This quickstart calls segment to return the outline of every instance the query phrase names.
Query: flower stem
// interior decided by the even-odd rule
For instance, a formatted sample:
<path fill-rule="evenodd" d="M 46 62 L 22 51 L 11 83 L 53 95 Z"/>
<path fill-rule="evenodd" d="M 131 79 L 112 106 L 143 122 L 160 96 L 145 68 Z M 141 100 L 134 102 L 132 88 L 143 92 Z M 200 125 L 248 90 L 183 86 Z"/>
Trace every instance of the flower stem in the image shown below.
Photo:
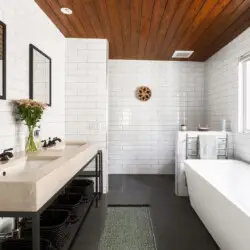
<path fill-rule="evenodd" d="M 28 126 L 29 131 L 29 135 L 27 139 L 26 146 L 26 152 L 35 152 L 37 151 L 37 147 L 35 142 L 34 141 L 34 127 L 36 126 Z"/>

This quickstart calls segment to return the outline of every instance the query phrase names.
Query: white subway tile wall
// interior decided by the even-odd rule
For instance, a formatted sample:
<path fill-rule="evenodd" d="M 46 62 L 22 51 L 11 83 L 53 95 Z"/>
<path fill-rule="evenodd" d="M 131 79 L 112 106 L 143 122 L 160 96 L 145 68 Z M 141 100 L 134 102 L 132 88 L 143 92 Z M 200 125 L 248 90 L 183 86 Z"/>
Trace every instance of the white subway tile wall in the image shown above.
<path fill-rule="evenodd" d="M 248 29 L 212 57 L 206 61 L 205 66 L 205 106 L 207 123 L 214 130 L 221 130 L 221 119 L 227 119 L 227 128 L 233 132 L 234 138 L 234 157 L 241 160 L 250 161 L 250 153 L 249 149 L 250 145 L 250 135 L 245 133 L 238 133 L 238 65 L 240 56 L 250 52 L 249 46 L 250 42 L 250 29 Z"/>
<path fill-rule="evenodd" d="M 6 1 L 0 0 L 0 20 L 4 22 L 7 26 L 7 101 L 0 100 L 1 123 L 0 142 L 0 151 L 6 148 L 14 147 L 15 151 L 19 151 L 23 150 L 25 145 L 26 130 L 23 125 L 17 126 L 12 114 L 12 107 L 9 100 L 24 98 L 29 98 L 29 44 L 32 43 L 49 55 L 52 59 L 52 107 L 45 112 L 41 125 L 41 138 L 52 136 L 64 137 L 65 129 L 65 105 L 64 107 L 65 90 L 64 86 L 65 82 L 65 40 L 62 35 L 35 2 L 29 2 L 25 0 L 18 0 Z"/>
<path fill-rule="evenodd" d="M 204 63 L 188 62 L 174 62 L 122 60 L 109 60 L 108 65 L 109 105 L 109 135 L 108 139 L 109 159 L 109 173 L 122 174 L 174 174 L 174 159 L 176 132 L 179 130 L 180 124 L 186 120 L 189 130 L 193 130 L 197 128 L 198 124 L 203 124 L 203 102 L 204 80 Z M 152 98 L 147 102 L 142 102 L 137 99 L 135 95 L 137 87 L 145 85 L 152 89 Z"/>
<path fill-rule="evenodd" d="M 46 111 L 41 124 L 42 133 L 40 137 L 45 138 L 51 136 L 56 136 L 64 138 L 65 130 L 65 86 L 65 40 L 63 36 L 34 1 L 20 0 L 14 0 L 8 1 L 4 0 L 0 0 L 0 20 L 4 22 L 7 26 L 7 100 L 0 100 L 1 127 L 0 132 L 0 151 L 7 148 L 14 147 L 15 151 L 19 151 L 24 150 L 26 133 L 23 125 L 17 125 L 12 114 L 12 107 L 9 102 L 14 99 L 29 98 L 29 44 L 32 43 L 49 55 L 52 59 L 52 107 Z M 1 229 L 2 227 L 2 221 L 0 221 Z"/>
<path fill-rule="evenodd" d="M 66 40 L 66 88 L 65 92 L 66 106 L 66 139 L 71 140 L 80 140 L 97 143 L 103 151 L 104 155 L 104 192 L 107 192 L 108 179 L 107 164 L 108 160 L 107 153 L 108 114 L 108 100 L 107 77 L 108 44 L 106 39 L 79 39 L 71 38 Z"/>

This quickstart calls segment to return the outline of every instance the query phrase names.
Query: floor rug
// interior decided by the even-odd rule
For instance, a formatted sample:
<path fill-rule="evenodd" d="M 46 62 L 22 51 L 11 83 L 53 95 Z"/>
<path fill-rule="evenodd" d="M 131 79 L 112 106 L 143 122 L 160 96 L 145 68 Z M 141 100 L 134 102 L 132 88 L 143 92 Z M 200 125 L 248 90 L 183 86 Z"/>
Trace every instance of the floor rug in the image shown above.
<path fill-rule="evenodd" d="M 156 250 L 156 246 L 155 241 L 150 213 L 150 207 L 142 206 L 138 207 L 132 206 L 131 207 L 127 206 L 117 207 L 119 206 L 112 206 L 108 207 L 108 211 L 105 225 L 103 230 L 102 235 L 99 246 L 99 250 Z"/>

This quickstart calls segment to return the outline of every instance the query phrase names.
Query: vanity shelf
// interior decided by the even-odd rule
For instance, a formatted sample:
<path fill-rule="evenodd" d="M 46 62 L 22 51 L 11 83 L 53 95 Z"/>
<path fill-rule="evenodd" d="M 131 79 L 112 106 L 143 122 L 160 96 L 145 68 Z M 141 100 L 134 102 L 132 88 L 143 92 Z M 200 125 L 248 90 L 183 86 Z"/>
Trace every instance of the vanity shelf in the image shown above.
<path fill-rule="evenodd" d="M 89 205 L 85 212 L 82 216 L 77 223 L 74 224 L 71 228 L 71 233 L 69 238 L 66 242 L 64 246 L 57 250 L 66 250 L 70 249 L 70 248 L 73 243 L 78 231 L 83 223 L 92 207 L 98 208 L 99 204 L 99 199 L 100 201 L 103 191 L 102 185 L 103 183 L 103 172 L 102 174 L 103 169 L 102 164 L 103 166 L 103 158 L 102 151 L 100 150 L 78 171 L 79 172 L 75 175 L 55 194 L 37 211 L 33 212 L 25 211 L 0 211 L 0 217 L 4 217 L 27 218 L 31 218 L 32 228 L 32 249 L 36 250 L 40 250 L 40 217 L 41 213 L 45 211 L 49 207 L 52 205 L 59 195 L 61 195 L 74 179 L 81 177 L 95 177 L 95 192 L 92 199 L 90 200 Z M 86 171 L 86 169 L 90 163 L 95 162 L 95 171 Z"/>

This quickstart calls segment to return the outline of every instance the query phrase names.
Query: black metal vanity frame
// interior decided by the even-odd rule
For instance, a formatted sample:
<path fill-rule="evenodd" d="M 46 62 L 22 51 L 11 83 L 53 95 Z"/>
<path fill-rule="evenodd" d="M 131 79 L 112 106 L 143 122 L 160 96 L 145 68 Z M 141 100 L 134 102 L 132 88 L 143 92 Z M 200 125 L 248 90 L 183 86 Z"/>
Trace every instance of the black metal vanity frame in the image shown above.
<path fill-rule="evenodd" d="M 42 212 L 46 210 L 55 200 L 61 193 L 63 193 L 65 188 L 77 177 L 95 177 L 95 193 L 93 198 L 90 203 L 87 211 L 83 217 L 78 221 L 72 229 L 72 234 L 70 238 L 62 249 L 63 250 L 70 249 L 74 240 L 76 235 L 88 214 L 95 200 L 95 207 L 98 208 L 99 202 L 103 193 L 103 155 L 100 149 L 81 169 L 78 173 L 74 176 L 55 194 L 36 212 L 32 212 L 12 211 L 13 212 L 5 211 L 0 211 L 0 217 L 31 218 L 32 220 L 32 250 L 40 250 L 40 216 Z M 86 175 L 83 171 L 95 159 L 95 171 L 86 171 Z"/>

